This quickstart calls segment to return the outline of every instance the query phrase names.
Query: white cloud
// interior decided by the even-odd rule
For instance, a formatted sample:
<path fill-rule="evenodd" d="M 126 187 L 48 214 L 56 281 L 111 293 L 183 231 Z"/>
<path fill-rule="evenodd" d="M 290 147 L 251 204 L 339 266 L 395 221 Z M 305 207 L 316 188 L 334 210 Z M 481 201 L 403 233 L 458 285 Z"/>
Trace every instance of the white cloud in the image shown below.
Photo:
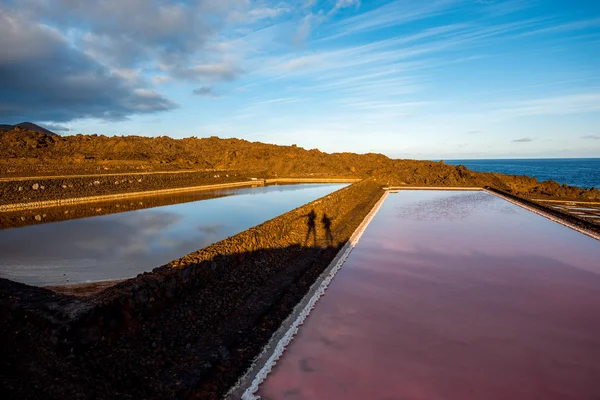
<path fill-rule="evenodd" d="M 169 75 L 157 75 L 151 77 L 151 81 L 153 84 L 154 85 L 158 85 L 170 82 L 173 80 L 173 77 Z"/>
<path fill-rule="evenodd" d="M 264 19 L 274 18 L 291 11 L 288 7 L 273 7 L 275 8 L 267 7 L 263 7 L 261 8 L 252 9 L 248 12 L 248 16 L 251 21 L 256 21 Z"/>
<path fill-rule="evenodd" d="M 565 32 L 600 27 L 600 18 L 596 18 L 592 19 L 589 19 L 566 23 L 558 24 L 551 21 L 548 22 L 546 27 L 541 28 L 522 33 L 517 37 L 526 36 L 544 34 L 552 33 Z"/>
<path fill-rule="evenodd" d="M 232 62 L 222 61 L 224 62 L 212 63 L 204 63 L 182 68 L 173 68 L 172 71 L 173 75 L 180 78 L 211 82 L 216 81 L 234 80 L 242 71 Z"/>
<path fill-rule="evenodd" d="M 600 93 L 584 93 L 577 94 L 557 96 L 514 102 L 514 104 L 498 110 L 499 115 L 515 117 L 524 116 L 555 115 L 564 115 L 600 112 Z"/>
<path fill-rule="evenodd" d="M 431 1 L 413 2 L 405 2 L 395 1 L 370 11 L 351 17 L 344 19 L 336 24 L 338 35 L 344 35 L 356 33 L 362 31 L 384 28 L 422 19 L 441 14 L 460 2 L 460 0 L 429 0 Z"/>
<path fill-rule="evenodd" d="M 360 0 L 337 0 L 333 8 L 329 11 L 329 15 L 332 15 L 343 9 L 348 8 L 353 6 L 357 8 L 360 6 Z"/>
<path fill-rule="evenodd" d="M 302 19 L 298 28 L 295 36 L 295 40 L 297 44 L 304 44 L 310 35 L 311 32 L 313 19 L 317 18 L 311 13 L 309 13 Z"/>

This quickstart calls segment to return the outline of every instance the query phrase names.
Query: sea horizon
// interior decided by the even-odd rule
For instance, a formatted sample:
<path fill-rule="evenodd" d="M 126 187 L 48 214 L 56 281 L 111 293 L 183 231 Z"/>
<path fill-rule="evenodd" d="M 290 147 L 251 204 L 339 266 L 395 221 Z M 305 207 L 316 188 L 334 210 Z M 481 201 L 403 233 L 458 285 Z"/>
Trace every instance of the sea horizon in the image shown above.
<path fill-rule="evenodd" d="M 444 162 L 451 161 L 461 161 L 466 160 L 470 161 L 485 160 L 600 160 L 600 156 L 595 157 L 501 157 L 479 158 L 454 158 L 448 159 L 444 158 L 438 159 L 430 159 L 426 160 L 435 162 L 444 161 Z"/>
<path fill-rule="evenodd" d="M 584 188 L 600 187 L 600 158 L 512 158 L 508 159 L 504 158 L 488 159 L 452 159 L 444 160 L 444 163 L 451 165 L 462 165 L 474 171 L 481 172 L 490 172 L 514 175 L 535 177 L 540 181 L 545 181 L 552 180 L 562 184 Z"/>

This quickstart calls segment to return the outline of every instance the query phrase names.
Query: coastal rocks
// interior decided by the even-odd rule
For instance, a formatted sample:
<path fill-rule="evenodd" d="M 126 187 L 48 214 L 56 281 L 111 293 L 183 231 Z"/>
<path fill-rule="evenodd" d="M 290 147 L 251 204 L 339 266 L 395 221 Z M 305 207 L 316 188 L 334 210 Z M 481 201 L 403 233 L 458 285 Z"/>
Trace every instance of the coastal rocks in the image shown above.
<path fill-rule="evenodd" d="M 36 183 L 32 185 L 32 189 L 34 190 L 38 190 L 40 187 L 39 183 Z"/>

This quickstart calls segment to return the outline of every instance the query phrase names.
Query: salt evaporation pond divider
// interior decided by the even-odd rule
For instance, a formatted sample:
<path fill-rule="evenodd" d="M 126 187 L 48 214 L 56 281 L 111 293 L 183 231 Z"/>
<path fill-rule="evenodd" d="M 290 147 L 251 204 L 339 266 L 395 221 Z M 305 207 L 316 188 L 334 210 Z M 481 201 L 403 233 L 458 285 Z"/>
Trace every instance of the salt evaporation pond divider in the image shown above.
<path fill-rule="evenodd" d="M 257 393 L 263 399 L 406 399 L 449 400 L 592 399 L 600 393 L 600 242 L 486 192 L 402 191 L 389 195 L 347 260 Z"/>
<path fill-rule="evenodd" d="M 263 222 L 326 195 L 348 185 L 344 184 L 297 184 L 293 185 L 273 185 L 249 188 L 216 191 L 215 195 L 224 197 L 113 214 L 10 229 L 0 230 L 0 277 L 28 284 L 40 286 L 90 282 L 127 278 L 152 269 Z"/>

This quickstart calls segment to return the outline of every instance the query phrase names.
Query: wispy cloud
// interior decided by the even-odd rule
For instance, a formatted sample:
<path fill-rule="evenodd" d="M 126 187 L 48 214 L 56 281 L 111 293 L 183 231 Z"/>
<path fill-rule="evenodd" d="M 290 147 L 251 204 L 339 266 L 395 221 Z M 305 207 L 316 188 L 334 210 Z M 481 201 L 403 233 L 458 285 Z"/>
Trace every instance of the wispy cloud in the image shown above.
<path fill-rule="evenodd" d="M 345 8 L 348 8 L 353 6 L 357 8 L 360 6 L 360 0 L 337 0 L 333 8 L 329 11 L 328 15 L 332 15 Z"/>
<path fill-rule="evenodd" d="M 287 55 L 265 60 L 266 67 L 261 68 L 261 72 L 272 77 L 282 78 L 294 75 L 308 75 L 318 77 L 316 73 L 328 70 L 337 70 L 375 65 L 393 67 L 395 63 L 421 59 L 427 56 L 443 53 L 463 47 L 476 45 L 484 40 L 535 25 L 540 20 L 534 19 L 512 23 L 475 27 L 464 24 L 445 25 L 426 29 L 416 33 L 375 41 L 365 44 L 327 49 L 294 56 Z M 446 64 L 452 60 L 445 59 Z M 355 69 L 352 74 L 356 73 Z"/>
<path fill-rule="evenodd" d="M 590 28 L 595 28 L 600 27 L 600 18 L 596 18 L 592 19 L 589 19 L 566 23 L 559 24 L 554 21 L 548 21 L 547 26 L 542 28 L 536 29 L 521 33 L 516 37 L 544 34 L 572 31 L 582 30 Z"/>
<path fill-rule="evenodd" d="M 282 98 L 277 98 L 258 101 L 253 102 L 253 105 L 263 105 L 277 103 L 295 103 L 299 101 L 299 99 L 298 98 L 290 97 L 286 97 Z"/>
<path fill-rule="evenodd" d="M 430 0 L 432 1 L 412 2 L 404 2 L 396 1 L 382 6 L 373 10 L 353 17 L 347 18 L 337 23 L 335 27 L 337 31 L 336 37 L 372 30 L 398 25 L 442 14 L 452 7 L 460 3 L 460 0 Z"/>
<path fill-rule="evenodd" d="M 534 139 L 527 137 L 523 137 L 525 138 L 515 139 L 511 141 L 514 143 L 526 143 L 534 141 L 532 140 Z"/>
<path fill-rule="evenodd" d="M 233 80 L 241 74 L 242 70 L 232 61 L 222 61 L 224 62 L 210 63 L 204 63 L 182 68 L 174 67 L 176 68 L 170 68 L 173 75 L 182 79 L 186 79 L 209 82 Z"/>
<path fill-rule="evenodd" d="M 584 139 L 599 140 L 600 140 L 600 135 L 586 135 L 581 137 Z"/>
<path fill-rule="evenodd" d="M 482 5 L 482 10 L 486 15 L 494 17 L 502 16 L 524 10 L 533 6 L 531 0 L 506 0 L 502 1 L 484 0 L 478 0 L 476 1 Z"/>
<path fill-rule="evenodd" d="M 260 20 L 265 19 L 275 18 L 283 14 L 290 12 L 290 8 L 286 7 L 264 7 L 252 9 L 247 12 L 247 18 L 252 21 L 256 21 Z"/>
<path fill-rule="evenodd" d="M 561 115 L 578 114 L 596 112 L 600 112 L 600 93 L 585 93 L 578 94 L 548 97 L 524 101 L 514 102 L 514 105 L 500 110 L 500 114 L 507 116 L 525 116 L 548 115 Z"/>

